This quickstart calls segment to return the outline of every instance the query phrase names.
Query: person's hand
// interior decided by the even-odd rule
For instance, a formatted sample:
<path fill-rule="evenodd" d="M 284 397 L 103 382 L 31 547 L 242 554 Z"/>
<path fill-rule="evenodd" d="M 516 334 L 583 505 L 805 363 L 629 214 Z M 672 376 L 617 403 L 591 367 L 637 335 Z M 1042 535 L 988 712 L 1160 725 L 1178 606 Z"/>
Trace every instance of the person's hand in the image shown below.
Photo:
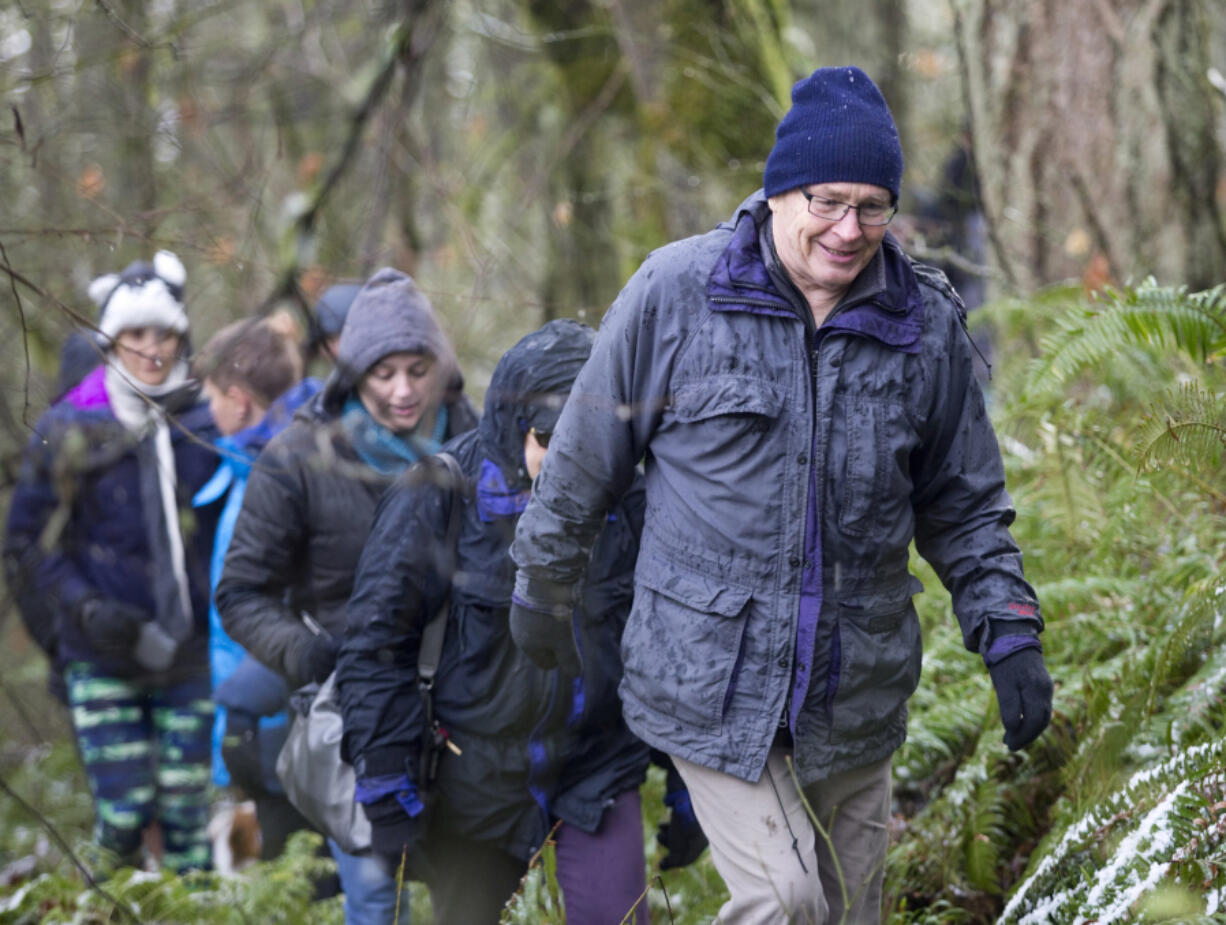
<path fill-rule="evenodd" d="M 1052 710 L 1053 683 L 1046 669 L 1041 650 L 1037 646 L 1016 651 L 988 669 L 997 695 L 1002 721 L 1005 729 L 1004 742 L 1010 750 L 1018 750 L 1034 741 L 1048 725 Z"/>
<path fill-rule="evenodd" d="M 143 609 L 111 598 L 91 597 L 81 604 L 78 614 L 80 624 L 87 638 L 104 654 L 126 654 L 130 652 L 138 637 L 142 625 L 148 621 L 148 616 Z"/>
<path fill-rule="evenodd" d="M 572 621 L 569 610 L 564 611 L 556 607 L 540 609 L 513 595 L 509 617 L 511 634 L 515 643 L 538 667 L 548 670 L 556 667 L 568 675 L 577 676 L 581 675 L 581 662 L 574 638 Z"/>
<path fill-rule="evenodd" d="M 298 656 L 297 675 L 302 684 L 312 682 L 323 683 L 336 666 L 339 643 L 332 637 L 321 633 L 312 637 L 310 643 L 302 649 Z"/>
<path fill-rule="evenodd" d="M 671 809 L 668 821 L 658 824 L 657 842 L 666 850 L 659 863 L 660 870 L 665 870 L 687 866 L 699 858 L 709 842 L 694 813 L 687 789 L 667 793 L 663 800 Z"/>
<path fill-rule="evenodd" d="M 405 880 L 412 876 L 420 879 L 421 853 L 425 835 L 425 815 L 412 818 L 393 794 L 373 803 L 361 804 L 371 824 L 372 851 L 386 871 L 394 875 L 400 866 L 403 858 L 407 858 Z"/>

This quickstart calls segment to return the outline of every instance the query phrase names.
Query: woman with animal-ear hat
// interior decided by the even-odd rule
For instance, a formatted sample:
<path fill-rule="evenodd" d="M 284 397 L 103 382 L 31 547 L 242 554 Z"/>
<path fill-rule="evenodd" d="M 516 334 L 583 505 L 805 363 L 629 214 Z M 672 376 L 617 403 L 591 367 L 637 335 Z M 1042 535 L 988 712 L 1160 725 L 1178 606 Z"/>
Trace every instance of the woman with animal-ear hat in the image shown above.
<path fill-rule="evenodd" d="M 10 510 L 4 551 L 7 577 L 23 605 L 23 614 L 54 663 L 63 665 L 77 743 L 95 802 L 97 841 L 124 863 L 141 864 L 142 832 L 155 821 L 161 826 L 165 866 L 177 871 L 209 867 L 209 740 L 212 718 L 207 657 L 208 561 L 217 515 L 216 507 L 191 509 L 191 498 L 216 468 L 213 423 L 184 359 L 189 326 L 183 298 L 185 268 L 174 254 L 161 250 L 150 263 L 140 262 L 94 280 L 89 293 L 103 308 L 99 332 L 102 361 L 43 415 L 26 450 Z"/>

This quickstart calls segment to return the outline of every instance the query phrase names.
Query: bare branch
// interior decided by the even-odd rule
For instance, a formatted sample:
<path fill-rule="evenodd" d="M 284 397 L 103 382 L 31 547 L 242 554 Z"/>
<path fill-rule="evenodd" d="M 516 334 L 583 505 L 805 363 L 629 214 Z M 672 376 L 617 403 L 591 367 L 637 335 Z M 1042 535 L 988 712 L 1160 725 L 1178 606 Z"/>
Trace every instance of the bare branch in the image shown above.
<path fill-rule="evenodd" d="M 305 315 L 309 314 L 308 303 L 296 280 L 303 256 L 308 250 L 310 238 L 320 215 L 337 185 L 351 165 L 366 126 L 386 94 L 398 67 L 403 63 L 421 56 L 436 25 L 435 13 L 442 7 L 437 0 L 422 0 L 412 3 L 396 33 L 383 65 L 372 81 L 365 96 L 351 117 L 348 132 L 340 152 L 329 168 L 306 209 L 297 217 L 293 230 L 295 245 L 287 266 L 283 268 L 279 280 L 258 310 L 259 314 L 268 314 L 281 298 L 290 298 L 298 304 Z"/>
<path fill-rule="evenodd" d="M 22 422 L 29 427 L 31 365 L 28 339 L 29 335 L 28 327 L 23 303 L 16 284 L 16 277 L 12 270 L 4 245 L 0 242 L 0 257 L 3 261 L 3 269 L 9 273 L 10 286 L 15 302 L 21 327 L 24 358 Z"/>
<path fill-rule="evenodd" d="M 106 0 L 95 0 L 96 5 L 117 27 L 123 34 L 139 46 L 147 50 L 155 50 L 160 47 L 168 48 L 176 59 L 179 55 L 179 49 L 175 43 L 168 41 L 155 43 L 148 40 L 124 21 Z"/>
<path fill-rule="evenodd" d="M 17 793 L 4 779 L 0 777 L 0 789 L 18 804 L 25 812 L 34 817 L 47 832 L 77 869 L 91 889 L 106 899 L 128 920 L 136 923 L 140 923 L 140 918 L 132 908 L 106 891 L 98 881 L 72 850 L 65 839 L 46 817 Z"/>

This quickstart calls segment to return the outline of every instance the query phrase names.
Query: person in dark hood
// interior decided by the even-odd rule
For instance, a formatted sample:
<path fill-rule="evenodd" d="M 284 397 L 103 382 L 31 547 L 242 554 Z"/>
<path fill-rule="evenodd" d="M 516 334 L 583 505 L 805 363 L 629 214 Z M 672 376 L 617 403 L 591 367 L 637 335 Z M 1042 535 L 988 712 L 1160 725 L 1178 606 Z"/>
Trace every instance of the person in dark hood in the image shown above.
<path fill-rule="evenodd" d="M 217 467 L 211 443 L 216 431 L 185 361 L 189 322 L 184 303 L 185 268 L 174 254 L 160 250 L 151 262 L 140 261 L 93 281 L 89 294 L 102 306 L 100 362 L 47 411 L 34 428 L 11 504 L 4 550 L 7 575 L 19 601 L 38 601 L 38 606 L 22 614 L 43 621 L 34 634 L 64 671 L 75 736 L 95 805 L 97 841 L 125 864 L 141 865 L 143 832 L 159 824 L 163 845 L 162 864 L 176 871 L 209 868 L 209 738 L 212 720 L 207 652 L 208 560 L 220 505 L 191 510 L 190 499 Z"/>
<path fill-rule="evenodd" d="M 350 307 L 338 348 L 337 364 L 324 387 L 260 453 L 251 471 L 215 595 L 224 632 L 260 662 L 280 675 L 292 689 L 324 680 L 333 669 L 344 626 L 344 608 L 378 500 L 396 476 L 452 438 L 476 425 L 476 415 L 462 392 L 463 381 L 452 348 L 424 294 L 408 275 L 387 267 L 370 277 Z M 394 881 L 369 858 L 344 853 L 332 842 L 346 899 L 346 923 L 392 922 L 397 898 Z M 402 921 L 407 917 L 408 901 L 401 901 Z"/>
<path fill-rule="evenodd" d="M 356 767 L 358 796 L 372 824 L 374 850 L 395 865 L 407 853 L 412 874 L 427 881 L 437 922 L 494 923 L 557 820 L 558 875 L 569 921 L 618 924 L 630 913 L 645 922 L 645 866 L 639 793 L 648 761 L 647 749 L 624 726 L 616 690 L 621 674 L 618 640 L 631 604 L 632 576 L 643 512 L 641 491 L 630 490 L 600 530 L 586 573 L 586 595 L 575 607 L 575 644 L 586 656 L 580 675 L 538 669 L 512 643 L 507 621 L 515 572 L 507 551 L 571 384 L 590 352 L 594 332 L 575 321 L 559 319 L 524 337 L 501 359 L 491 379 L 480 427 L 445 446 L 466 476 L 460 487 L 411 477 L 397 481 L 381 502 L 357 572 L 337 674 L 345 730 L 342 748 Z M 446 741 L 433 782 L 422 778 L 426 706 L 416 680 L 423 625 L 446 605 L 446 632 L 432 698 L 433 714 Z M 452 506 L 460 504 L 462 525 L 455 550 L 444 548 Z"/>

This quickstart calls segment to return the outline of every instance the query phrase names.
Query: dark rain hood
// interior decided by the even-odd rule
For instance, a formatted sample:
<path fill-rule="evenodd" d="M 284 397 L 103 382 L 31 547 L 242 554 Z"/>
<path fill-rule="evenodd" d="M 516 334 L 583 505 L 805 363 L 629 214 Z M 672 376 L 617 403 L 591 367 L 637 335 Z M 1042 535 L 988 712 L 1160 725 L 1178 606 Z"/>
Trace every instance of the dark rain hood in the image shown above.
<path fill-rule="evenodd" d="M 524 438 L 530 428 L 546 434 L 552 433 L 576 377 L 590 354 L 596 332 L 588 326 L 570 319 L 553 320 L 522 339 L 505 354 L 497 365 L 486 393 L 484 414 L 479 425 L 480 438 L 486 457 L 500 469 L 509 489 L 527 488 L 531 481 L 526 470 L 523 451 Z"/>

